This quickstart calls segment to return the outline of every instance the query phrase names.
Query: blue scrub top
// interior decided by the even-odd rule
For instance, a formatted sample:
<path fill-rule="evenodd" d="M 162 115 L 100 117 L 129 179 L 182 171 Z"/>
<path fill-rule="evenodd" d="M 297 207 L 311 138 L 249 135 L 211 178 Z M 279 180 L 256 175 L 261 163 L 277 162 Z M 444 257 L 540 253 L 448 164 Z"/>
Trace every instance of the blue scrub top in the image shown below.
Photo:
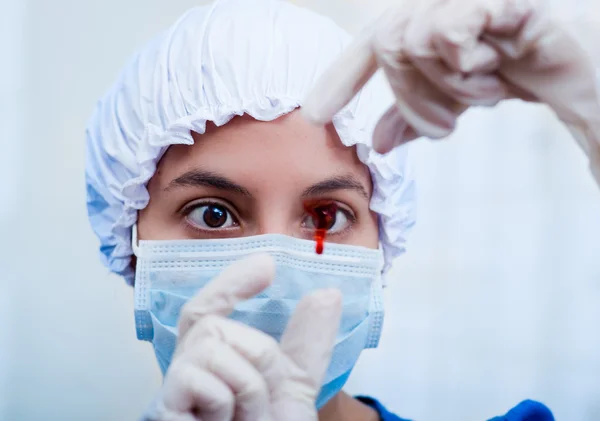
<path fill-rule="evenodd" d="M 550 410 L 544 405 L 538 402 L 530 400 L 525 400 L 509 411 L 506 415 L 493 418 L 488 421 L 554 421 L 554 418 Z M 379 413 L 380 421 L 409 421 L 409 420 L 401 418 L 391 413 L 379 402 L 372 398 L 359 396 L 357 399 L 375 409 Z"/>

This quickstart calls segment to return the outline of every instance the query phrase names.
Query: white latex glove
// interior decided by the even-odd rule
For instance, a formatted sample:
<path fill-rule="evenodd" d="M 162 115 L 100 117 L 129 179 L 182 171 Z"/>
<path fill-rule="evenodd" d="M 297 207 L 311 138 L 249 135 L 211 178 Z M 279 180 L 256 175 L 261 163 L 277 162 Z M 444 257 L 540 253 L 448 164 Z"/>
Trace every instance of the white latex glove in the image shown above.
<path fill-rule="evenodd" d="M 600 184 L 600 98 L 597 88 L 598 82 L 592 56 L 600 51 L 600 35 L 589 43 L 593 50 L 585 50 L 577 39 L 569 34 L 565 25 L 557 24 L 538 0 L 414 0 L 402 2 L 388 11 L 362 34 L 322 77 L 305 100 L 303 112 L 308 119 L 318 123 L 328 122 L 358 91 L 379 68 L 383 69 L 397 100 L 395 106 L 388 110 L 376 127 L 373 141 L 376 151 L 387 152 L 396 146 L 420 136 L 438 138 L 446 136 L 454 129 L 457 118 L 471 105 L 491 106 L 504 99 L 516 98 L 548 104 L 568 127 L 589 158 L 596 181 Z"/>
<path fill-rule="evenodd" d="M 275 272 L 273 259 L 268 255 L 255 255 L 237 262 L 225 270 L 185 305 L 180 316 L 178 345 L 158 398 L 144 420 L 171 421 L 318 421 L 315 401 L 328 365 L 339 324 L 341 309 L 341 293 L 337 290 L 320 290 L 303 298 L 298 305 L 279 344 L 272 338 L 262 332 L 227 318 L 236 304 L 257 294 L 271 283 Z"/>

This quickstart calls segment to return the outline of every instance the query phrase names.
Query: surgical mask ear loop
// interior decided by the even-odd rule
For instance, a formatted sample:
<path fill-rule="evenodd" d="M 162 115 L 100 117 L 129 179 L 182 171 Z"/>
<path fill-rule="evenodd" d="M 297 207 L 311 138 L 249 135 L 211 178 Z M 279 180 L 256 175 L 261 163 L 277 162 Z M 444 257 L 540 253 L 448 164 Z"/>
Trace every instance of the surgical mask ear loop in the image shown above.
<path fill-rule="evenodd" d="M 386 274 L 383 273 L 383 269 L 385 265 L 385 260 L 383 250 L 383 246 L 381 242 L 379 242 L 378 248 L 381 253 L 379 258 L 378 265 L 378 271 L 382 289 L 386 289 L 387 287 L 387 281 Z"/>

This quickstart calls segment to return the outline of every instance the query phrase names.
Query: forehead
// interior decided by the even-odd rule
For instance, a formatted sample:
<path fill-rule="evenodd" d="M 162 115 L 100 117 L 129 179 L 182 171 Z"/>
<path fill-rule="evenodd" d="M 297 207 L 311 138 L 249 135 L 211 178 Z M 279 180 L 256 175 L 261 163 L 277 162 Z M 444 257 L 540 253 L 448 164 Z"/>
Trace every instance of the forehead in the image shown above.
<path fill-rule="evenodd" d="M 305 121 L 296 111 L 269 122 L 257 121 L 248 116 L 236 117 L 220 128 L 207 123 L 207 131 L 202 135 L 194 133 L 194 145 L 172 145 L 161 161 L 156 176 L 160 177 L 159 183 L 165 186 L 172 180 L 184 172 L 199 168 L 210 171 L 221 173 L 243 185 L 268 186 L 276 184 L 286 185 L 288 189 L 298 188 L 333 176 L 351 174 L 364 183 L 369 192 L 371 188 L 368 168 L 358 158 L 354 147 L 345 147 L 341 142 L 333 126 L 315 126 Z"/>

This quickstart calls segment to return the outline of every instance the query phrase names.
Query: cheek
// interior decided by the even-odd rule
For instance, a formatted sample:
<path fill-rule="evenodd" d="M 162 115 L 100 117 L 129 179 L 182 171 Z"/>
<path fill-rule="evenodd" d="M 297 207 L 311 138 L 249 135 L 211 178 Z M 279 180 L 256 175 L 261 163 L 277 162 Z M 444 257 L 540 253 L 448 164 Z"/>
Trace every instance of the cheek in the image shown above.
<path fill-rule="evenodd" d="M 152 223 L 152 209 L 149 204 L 145 209 L 138 211 L 137 222 L 137 227 L 138 239 L 147 240 L 153 239 L 157 236 L 152 231 L 152 227 L 156 225 Z"/>
<path fill-rule="evenodd" d="M 166 176 L 161 168 L 164 163 L 162 160 L 157 171 L 146 185 L 150 200 L 146 207 L 138 212 L 137 224 L 138 226 L 138 238 L 146 240 L 165 240 L 186 238 L 186 233 L 184 228 L 176 214 L 177 206 L 173 204 L 173 201 L 164 196 L 163 190 L 166 185 L 165 178 Z"/>
<path fill-rule="evenodd" d="M 152 198 L 148 205 L 143 209 L 138 212 L 137 224 L 138 228 L 138 238 L 145 240 L 164 240 L 186 238 L 186 233 L 184 227 L 177 218 L 173 217 L 172 213 L 170 209 L 166 209 L 162 206 L 160 201 L 152 201 Z"/>
<path fill-rule="evenodd" d="M 375 249 L 379 247 L 379 219 L 377 214 L 373 211 L 369 211 L 369 216 L 367 225 L 365 228 L 365 247 L 375 248 Z"/>
<path fill-rule="evenodd" d="M 378 221 L 379 219 L 377 214 L 371 211 L 366 211 L 359 220 L 359 224 L 352 230 L 348 242 L 349 244 L 371 248 L 376 249 L 379 247 L 379 227 Z"/>

